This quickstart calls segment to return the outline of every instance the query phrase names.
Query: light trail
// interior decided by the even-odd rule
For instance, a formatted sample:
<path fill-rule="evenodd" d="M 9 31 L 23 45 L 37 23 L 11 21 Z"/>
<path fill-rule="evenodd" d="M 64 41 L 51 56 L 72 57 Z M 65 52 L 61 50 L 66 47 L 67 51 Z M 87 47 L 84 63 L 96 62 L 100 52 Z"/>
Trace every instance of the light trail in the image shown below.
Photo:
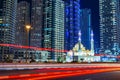
<path fill-rule="evenodd" d="M 0 46 L 6 47 L 10 47 L 23 49 L 30 49 L 42 51 L 47 51 L 60 52 L 69 52 L 66 50 L 61 50 L 49 48 L 42 48 L 30 46 L 25 46 L 13 44 L 0 44 Z"/>
<path fill-rule="evenodd" d="M 103 72 L 113 71 L 120 70 L 120 68 L 118 67 L 111 67 L 113 68 L 109 67 L 107 68 L 106 68 L 96 69 L 98 68 L 92 69 L 93 68 L 89 69 L 91 68 L 86 69 L 76 68 L 78 69 L 74 68 L 69 68 L 67 69 L 69 70 L 65 70 L 68 68 L 66 68 L 61 69 L 65 71 L 63 72 L 57 71 L 58 70 L 62 70 L 60 69 L 56 69 L 56 71 L 58 72 L 49 72 L 34 74 L 26 74 L 18 75 L 4 76 L 0 76 L 0 80 L 9 79 L 13 79 L 28 80 L 41 80 L 39 79 L 43 80 L 46 79 L 59 78 L 73 76 L 80 75 L 78 76 L 83 75 L 91 74 Z"/>
<path fill-rule="evenodd" d="M 67 52 L 69 51 L 67 50 L 61 50 L 49 48 L 43 48 L 31 46 L 26 46 L 14 44 L 0 44 L 0 46 L 6 47 L 10 47 L 22 49 L 29 49 L 41 51 L 47 51 L 60 52 L 64 52 L 62 53 Z M 95 54 L 95 56 L 110 56 L 112 55 L 104 54 Z M 116 58 L 120 58 L 120 56 L 115 56 Z"/>
<path fill-rule="evenodd" d="M 42 76 L 33 78 L 27 79 L 22 79 L 25 80 L 38 80 L 49 79 L 60 78 L 64 77 L 75 76 L 79 75 L 80 77 L 80 75 L 83 76 L 81 75 L 93 74 L 97 73 L 106 72 L 118 70 L 120 70 L 120 68 L 116 68 L 118 69 L 109 69 L 95 70 L 90 71 L 92 70 L 86 70 L 83 72 L 82 73 L 80 69 L 80 71 L 68 72 L 62 73 L 62 72 L 58 75 L 51 75 L 53 74 L 45 76 L 41 77 Z"/>
<path fill-rule="evenodd" d="M 49 48 L 43 48 L 31 46 L 26 46 L 14 44 L 0 44 L 0 46 L 6 47 L 10 47 L 22 49 L 29 49 L 41 51 L 47 51 L 60 52 L 64 52 L 62 53 L 67 52 L 69 51 L 67 50 L 61 50 Z M 104 54 L 95 54 L 95 56 L 110 56 L 112 55 Z M 114 57 L 120 58 L 120 56 L 116 56 Z"/>

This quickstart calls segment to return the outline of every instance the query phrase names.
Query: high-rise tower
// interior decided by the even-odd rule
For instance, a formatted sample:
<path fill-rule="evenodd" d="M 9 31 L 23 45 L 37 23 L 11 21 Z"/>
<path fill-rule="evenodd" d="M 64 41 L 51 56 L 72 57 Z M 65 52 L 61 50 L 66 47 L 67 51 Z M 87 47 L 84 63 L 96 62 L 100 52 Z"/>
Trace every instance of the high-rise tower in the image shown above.
<path fill-rule="evenodd" d="M 56 49 L 60 51 L 56 52 L 56 51 L 51 52 L 50 57 L 53 59 L 57 60 L 57 58 L 63 56 L 61 51 L 64 50 L 64 2 L 61 0 L 44 0 L 43 3 L 44 3 L 44 7 L 42 8 L 44 8 L 43 13 L 44 11 L 43 15 L 44 13 L 43 18 L 44 16 L 43 20 L 44 20 L 43 24 L 44 22 L 43 27 L 44 25 L 43 32 L 44 30 L 43 35 L 43 39 L 44 37 L 43 42 L 43 47 L 46 48 L 52 48 L 54 50 Z"/>
<path fill-rule="evenodd" d="M 101 51 L 103 54 L 106 50 L 113 51 L 115 49 L 119 48 L 120 44 L 120 29 L 119 24 L 120 26 L 120 21 L 119 14 L 120 16 L 120 11 L 119 7 L 120 9 L 119 3 L 120 1 L 118 0 L 99 0 L 99 10 L 100 14 L 99 12 L 100 16 L 100 43 Z M 112 53 L 115 55 L 119 55 L 115 53 L 116 54 Z"/>
<path fill-rule="evenodd" d="M 0 43 L 7 44 L 7 43 L 10 44 L 14 44 L 15 42 L 15 29 L 16 15 L 17 4 L 17 0 L 1 0 L 1 3 L 0 4 L 3 6 L 0 6 L 0 15 L 1 21 L 0 25 L 1 23 L 0 28 Z M 2 61 L 5 57 L 6 56 L 10 55 L 10 53 L 13 53 L 13 49 L 9 47 L 0 47 L 0 60 L 2 57 Z"/>
<path fill-rule="evenodd" d="M 64 0 L 65 4 L 65 50 L 71 50 L 78 41 L 78 33 L 80 29 L 80 0 Z"/>
<path fill-rule="evenodd" d="M 43 31 L 43 47 L 46 48 L 52 48 L 52 39 L 53 29 L 52 31 L 53 25 L 52 27 L 53 23 L 52 20 L 53 22 L 53 1 L 51 0 L 52 1 L 44 0 L 43 3 L 44 6 L 42 7 L 44 8 L 43 11 L 43 28 L 44 26 Z"/>
<path fill-rule="evenodd" d="M 42 42 L 41 42 L 43 38 L 42 37 L 42 31 L 43 25 L 42 27 L 43 21 L 43 1 L 45 0 L 32 0 L 31 7 L 32 7 L 31 12 L 31 25 L 32 27 L 30 40 L 31 46 L 40 47 L 42 47 Z"/>
<path fill-rule="evenodd" d="M 91 45 L 90 41 L 91 27 L 91 10 L 86 8 L 85 9 L 81 9 L 80 12 L 80 27 L 82 35 L 81 37 L 82 41 L 81 43 L 85 46 L 87 50 L 90 50 L 91 48 L 90 43 Z"/>
<path fill-rule="evenodd" d="M 28 45 L 27 42 L 27 37 L 26 36 L 27 34 L 25 26 L 30 23 L 30 13 L 29 15 L 30 11 L 29 9 L 30 5 L 27 1 L 20 1 L 17 6 L 17 15 L 16 28 L 16 40 L 15 41 L 17 45 Z M 18 36 L 19 36 L 19 37 L 18 38 Z"/>

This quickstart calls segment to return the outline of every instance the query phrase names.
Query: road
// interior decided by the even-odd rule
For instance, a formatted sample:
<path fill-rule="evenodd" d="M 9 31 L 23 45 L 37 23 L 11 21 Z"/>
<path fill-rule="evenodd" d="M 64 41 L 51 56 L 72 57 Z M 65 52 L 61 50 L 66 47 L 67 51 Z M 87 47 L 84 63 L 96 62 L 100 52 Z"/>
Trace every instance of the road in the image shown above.
<path fill-rule="evenodd" d="M 0 71 L 0 80 L 120 80 L 118 73 L 120 73 L 120 64 L 33 64 L 35 65 L 31 64 L 3 64 L 5 65 L 0 65 L 1 70 Z"/>
<path fill-rule="evenodd" d="M 114 71 L 110 72 L 106 72 L 102 73 L 92 74 L 82 76 L 78 76 L 68 77 L 56 79 L 50 79 L 53 80 L 120 80 L 120 71 Z"/>

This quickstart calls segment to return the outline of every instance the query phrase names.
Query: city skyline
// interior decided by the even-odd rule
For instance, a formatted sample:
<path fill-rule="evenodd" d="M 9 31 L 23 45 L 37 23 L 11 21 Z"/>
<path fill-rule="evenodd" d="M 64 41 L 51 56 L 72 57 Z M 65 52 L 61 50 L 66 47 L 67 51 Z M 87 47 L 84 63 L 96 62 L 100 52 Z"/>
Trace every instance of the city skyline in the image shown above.
<path fill-rule="evenodd" d="M 1 24 L 2 26 L 1 33 L 3 29 L 3 31 L 6 33 L 2 33 L 1 37 L 1 41 L 11 41 L 9 42 L 4 42 L 4 44 L 14 44 L 24 46 L 30 46 L 41 48 L 47 48 L 52 49 L 61 50 L 61 52 L 48 51 L 49 55 L 49 59 L 53 59 L 57 60 L 60 57 L 62 57 L 67 53 L 63 54 L 62 50 L 70 51 L 74 49 L 73 48 L 79 41 L 78 42 L 79 36 L 79 32 L 81 32 L 81 39 L 80 44 L 83 45 L 83 53 L 87 53 L 92 51 L 96 51 L 94 53 L 101 53 L 108 54 L 106 53 L 111 52 L 110 54 L 115 55 L 113 54 L 119 55 L 119 43 L 120 45 L 119 38 L 119 30 L 118 25 L 119 27 L 119 22 L 116 21 L 120 19 L 116 17 L 119 15 L 119 10 L 116 8 L 119 7 L 118 1 L 112 2 L 107 1 L 107 7 L 110 6 L 114 5 L 114 8 L 108 9 L 111 10 L 110 12 L 105 9 L 103 9 L 104 3 L 105 5 L 104 0 L 101 3 L 101 0 L 99 2 L 97 1 L 93 3 L 91 3 L 91 2 L 87 5 L 85 0 L 49 0 L 30 0 L 32 1 L 22 0 L 16 1 L 15 7 L 14 7 L 10 4 L 15 2 L 8 3 L 4 0 L 3 2 L 3 6 L 0 7 L 1 13 Z M 1 46 L 1 53 L 8 53 L 5 55 L 10 55 L 11 52 L 14 56 L 14 53 L 22 53 L 23 58 L 28 58 L 24 55 L 26 54 L 31 56 L 33 55 L 37 55 L 34 53 L 42 53 L 38 50 L 24 50 L 26 49 L 21 50 L 17 50 L 8 46 L 6 49 L 8 48 L 8 51 L 4 49 Z M 105 13 L 103 12 L 107 12 L 107 14 L 110 14 L 114 16 L 114 19 L 112 16 L 108 15 L 104 17 Z M 110 23 L 111 25 L 113 21 L 113 24 L 110 29 L 112 29 L 112 31 L 108 30 L 109 26 Z M 103 22 L 107 19 L 107 20 L 112 22 L 110 22 L 108 25 L 107 22 Z M 12 25 L 9 27 L 4 28 L 4 26 L 8 26 L 8 25 Z M 91 41 L 91 30 L 93 36 Z M 100 17 L 100 27 L 99 24 L 99 15 Z M 117 4 L 117 7 L 113 4 Z M 7 33 L 6 31 L 10 32 L 11 33 Z M 111 51 L 114 49 L 114 52 Z M 11 14 L 12 12 L 13 10 L 13 14 Z M 112 12 L 114 13 L 116 14 L 112 14 Z M 6 7 L 9 6 L 9 8 Z M 9 22 L 6 21 L 9 20 Z M 92 4 L 97 4 L 95 5 Z M 10 9 L 8 10 L 5 9 Z M 100 47 L 99 45 L 100 42 Z"/>
<path fill-rule="evenodd" d="M 112 80 L 120 80 L 120 34 L 120 0 L 0 0 L 0 79 L 4 80 L 6 79 L 17 80 L 15 79 L 24 80 L 64 80 L 107 80 L 105 79 Z"/>
<path fill-rule="evenodd" d="M 95 46 L 99 48 L 100 46 L 100 40 L 99 36 L 100 38 L 99 27 L 99 0 L 91 0 L 93 1 L 87 0 L 80 0 L 80 7 L 81 9 L 85 9 L 86 8 L 91 9 L 91 23 L 94 33 L 95 37 L 94 35 L 95 43 L 96 44 L 98 44 Z M 26 1 L 30 3 L 31 3 L 31 0 L 17 0 L 20 1 Z"/>
<path fill-rule="evenodd" d="M 67 0 L 61 1 L 63 0 L 50 0 L 52 1 L 46 0 L 29 0 L 31 1 L 23 0 L 16 0 L 17 3 L 14 8 L 15 8 L 16 13 L 15 13 L 12 15 L 18 17 L 16 18 L 12 18 L 15 24 L 12 26 L 14 30 L 10 29 L 12 33 L 13 34 L 11 35 L 16 37 L 11 37 L 7 39 L 14 38 L 15 38 L 13 42 L 14 44 L 21 45 L 38 47 L 45 48 L 49 48 L 61 50 L 68 50 L 68 51 L 72 49 L 78 41 L 78 33 L 80 29 L 81 29 L 83 34 L 89 26 L 91 28 L 89 29 L 88 29 L 87 33 L 82 35 L 82 43 L 85 45 L 86 49 L 91 49 L 91 48 L 87 46 L 90 46 L 90 44 L 91 43 L 86 43 L 88 38 L 88 41 L 88 42 L 90 41 L 89 39 L 90 35 L 90 31 L 93 28 L 91 24 L 92 21 L 91 14 L 92 11 L 90 12 L 90 16 L 87 16 L 89 13 L 88 11 L 88 14 L 86 10 L 83 14 L 84 15 L 80 15 L 81 13 L 81 4 L 80 0 L 75 0 L 71 1 Z M 25 58 L 25 53 L 27 56 L 28 52 L 28 51 L 20 49 L 13 49 L 13 51 L 10 47 L 10 52 L 6 52 L 8 56 L 11 55 L 8 53 L 16 53 Z M 55 59 L 56 61 L 58 57 L 62 57 L 63 55 L 62 53 L 58 52 L 51 51 L 49 55 L 50 59 Z M 34 52 L 30 50 L 29 49 L 29 54 L 32 55 L 33 55 Z M 30 25 L 31 28 L 27 29 L 26 26 L 29 25 Z M 4 9 L 5 10 L 7 9 L 2 8 L 2 6 L 1 5 L 2 14 Z M 86 39 L 85 42 L 83 37 L 84 35 L 85 35 Z M 87 18 L 85 18 L 81 16 L 85 16 L 86 13 Z M 3 4 L 3 6 L 6 6 L 10 4 L 8 3 L 7 5 Z M 4 49 L 0 49 L 3 51 L 0 53 L 3 53 Z M 8 40 L 3 38 L 2 38 L 2 40 Z M 3 19 L 3 15 L 1 15 L 2 17 Z M 13 14 L 8 15 L 10 16 Z M 12 8 L 11 5 L 10 8 Z M 5 17 L 7 15 L 6 13 Z M 86 28 L 82 29 L 84 27 Z M 7 0 L 3 0 L 5 1 Z M 6 37 L 5 35 L 4 37 Z M 18 37 L 19 35 L 19 39 Z M 3 55 L 5 54 L 1 54 Z M 42 4 L 39 4 L 40 3 Z M 87 8 L 86 9 L 87 11 Z M 81 17 L 83 18 L 80 18 Z M 85 21 L 87 22 L 84 22 Z M 86 24 L 88 25 L 85 25 Z"/>

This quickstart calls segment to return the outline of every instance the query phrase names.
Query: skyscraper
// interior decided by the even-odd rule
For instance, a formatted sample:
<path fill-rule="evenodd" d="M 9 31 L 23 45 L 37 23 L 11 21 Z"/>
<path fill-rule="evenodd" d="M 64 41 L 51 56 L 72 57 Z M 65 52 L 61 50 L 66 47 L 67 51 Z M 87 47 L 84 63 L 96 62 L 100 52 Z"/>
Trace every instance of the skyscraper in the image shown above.
<path fill-rule="evenodd" d="M 44 0 L 43 3 L 44 4 L 43 9 L 44 7 L 43 13 L 44 11 L 43 16 L 43 21 L 44 19 L 43 24 L 44 28 L 43 29 L 43 39 L 44 37 L 43 42 L 43 47 L 46 48 L 52 48 L 54 51 L 54 49 L 63 50 L 64 48 L 64 2 L 61 0 Z M 50 55 L 52 55 L 49 57 L 56 60 L 58 57 L 62 56 L 62 53 L 60 52 L 56 52 L 52 51 Z"/>
<path fill-rule="evenodd" d="M 24 1 L 20 1 L 17 6 L 17 15 L 16 28 L 16 40 L 15 41 L 17 45 L 28 45 L 27 42 L 27 37 L 26 36 L 27 34 L 25 26 L 30 23 L 30 13 L 29 15 L 30 11 L 29 9 L 30 5 L 28 2 Z M 18 36 L 19 36 L 19 37 L 18 38 Z"/>
<path fill-rule="evenodd" d="M 64 0 L 65 2 L 65 50 L 71 50 L 78 41 L 78 33 L 80 29 L 80 0 Z"/>
<path fill-rule="evenodd" d="M 44 7 L 43 5 L 43 28 L 44 26 L 43 31 L 43 35 L 42 33 L 43 38 L 42 43 L 43 41 L 42 46 L 45 48 L 51 48 L 52 50 L 52 42 L 53 28 L 53 17 L 54 19 L 53 14 L 53 0 L 48 1 L 50 0 L 44 0 L 43 3 Z M 53 59 L 54 57 L 54 56 L 52 52 L 51 52 L 49 56 L 51 56 L 49 57 Z"/>
<path fill-rule="evenodd" d="M 42 30 L 43 26 L 42 28 L 43 20 L 43 1 L 45 0 L 32 0 L 31 9 L 32 7 L 31 12 L 31 24 L 32 28 L 31 33 L 31 39 L 30 37 L 31 42 L 30 40 L 31 46 L 39 47 L 42 47 L 42 41 L 41 43 L 42 39 Z"/>
<path fill-rule="evenodd" d="M 86 8 L 87 9 L 81 9 L 80 14 L 80 27 L 82 35 L 81 36 L 82 43 L 85 47 L 86 49 L 90 50 L 91 49 L 90 45 L 90 41 L 91 27 L 91 10 Z"/>
<path fill-rule="evenodd" d="M 54 11 L 55 15 L 54 13 L 54 17 L 53 21 L 54 19 L 53 27 L 54 25 L 53 30 L 53 37 L 51 38 L 53 38 L 52 42 L 53 40 L 52 44 L 52 48 L 55 49 L 59 50 L 60 52 L 54 52 L 55 56 L 55 60 L 56 60 L 60 57 L 63 57 L 63 52 L 61 52 L 63 49 L 64 51 L 64 2 L 61 0 L 56 0 L 54 3 Z"/>
<path fill-rule="evenodd" d="M 0 32 L 0 43 L 13 44 L 15 43 L 15 29 L 16 15 L 17 4 L 17 0 L 3 0 L 1 1 L 2 7 L 1 5 L 0 10 L 1 16 L 0 14 L 1 19 Z M 12 52 L 13 50 L 14 49 L 7 47 L 0 47 L 0 58 L 2 58 L 3 60 L 4 56 L 6 56 L 11 55 L 9 54 L 14 52 Z"/>
<path fill-rule="evenodd" d="M 16 32 L 15 37 L 15 44 L 17 45 L 28 46 L 28 40 L 26 26 L 27 25 L 30 23 L 30 14 L 29 14 L 30 12 L 29 8 L 30 10 L 30 4 L 26 1 L 19 1 L 17 7 L 17 15 L 16 19 L 17 17 L 16 22 L 16 27 L 15 34 Z M 22 56 L 26 54 L 22 52 L 25 52 L 27 50 L 19 49 L 18 48 L 14 50 L 15 54 L 14 53 L 14 58 L 24 57 Z"/>
<path fill-rule="evenodd" d="M 120 1 L 118 0 L 99 0 L 99 6 L 100 22 L 100 42 L 101 52 L 111 51 L 111 52 L 118 49 L 120 46 L 120 29 L 119 24 L 120 26 L 120 21 L 119 14 L 120 16 L 120 11 L 119 7 L 120 9 L 119 3 Z M 112 54 L 116 55 L 118 54 L 114 53 Z"/>

